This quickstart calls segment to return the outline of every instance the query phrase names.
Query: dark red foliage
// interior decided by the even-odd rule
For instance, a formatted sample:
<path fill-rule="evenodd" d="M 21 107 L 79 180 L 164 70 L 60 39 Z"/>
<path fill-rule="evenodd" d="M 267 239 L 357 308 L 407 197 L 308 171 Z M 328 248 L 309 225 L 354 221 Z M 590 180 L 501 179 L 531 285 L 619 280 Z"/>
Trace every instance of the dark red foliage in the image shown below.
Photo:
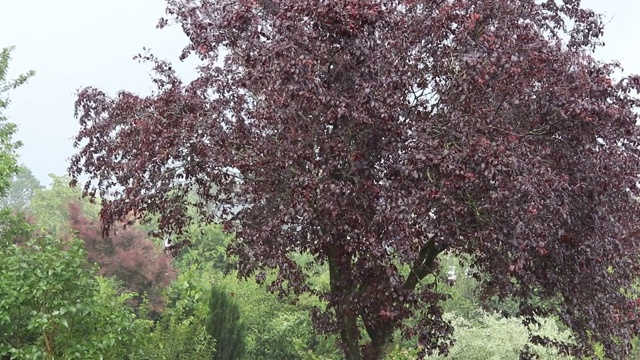
<path fill-rule="evenodd" d="M 85 189 L 106 199 L 101 215 L 106 230 L 131 211 L 160 213 L 162 229 L 177 232 L 189 221 L 186 204 L 195 203 L 205 220 L 225 219 L 228 230 L 237 232 L 231 251 L 239 256 L 239 274 L 263 277 L 262 269 L 275 267 L 279 275 L 272 289 L 300 293 L 309 290 L 302 270 L 294 262 L 290 254 L 303 250 L 330 267 L 329 311 L 315 315 L 318 329 L 340 333 L 347 359 L 380 358 L 394 331 L 413 315 L 420 320 L 406 334 L 416 334 L 426 353 L 436 349 L 446 353 L 452 328 L 442 320 L 441 295 L 426 275 L 438 271 L 437 258 L 443 251 L 473 255 L 473 266 L 485 275 L 483 286 L 499 297 L 511 295 L 521 299 L 520 316 L 555 314 L 576 333 L 577 346 L 565 349 L 579 355 L 591 353 L 594 340 L 602 344 L 609 359 L 625 358 L 631 337 L 639 330 L 637 312 L 630 297 L 622 293 L 638 275 L 639 237 L 633 233 L 640 216 L 636 183 L 640 168 L 635 94 L 640 82 L 635 76 L 616 81 L 611 77 L 619 65 L 597 63 L 590 55 L 603 31 L 600 18 L 574 0 L 555 1 L 515 0 L 395 0 L 296 0 L 168 0 L 168 12 L 191 39 L 182 56 L 195 55 L 201 60 L 198 78 L 187 84 L 177 78 L 170 64 L 148 55 L 140 57 L 155 64 L 156 93 L 144 98 L 123 90 L 113 99 L 94 87 L 81 90 L 75 108 L 81 127 L 69 173 L 76 179 L 89 176 Z M 360 349 L 358 320 L 363 324 L 372 342 Z M 411 272 L 401 274 L 399 263 L 411 267 Z"/>
<path fill-rule="evenodd" d="M 89 261 L 99 264 L 99 274 L 117 278 L 122 282 L 125 289 L 142 295 L 146 294 L 149 298 L 151 310 L 158 313 L 164 305 L 162 292 L 177 275 L 171 265 L 171 257 L 163 254 L 162 249 L 146 237 L 143 231 L 134 227 L 120 228 L 110 236 L 103 238 L 101 234 L 101 227 L 99 223 L 94 223 L 82 214 L 81 207 L 76 204 L 70 204 L 70 226 L 78 238 L 84 241 Z M 140 305 L 141 297 L 136 297 L 136 306 Z M 122 223 L 113 225 L 122 227 Z"/>

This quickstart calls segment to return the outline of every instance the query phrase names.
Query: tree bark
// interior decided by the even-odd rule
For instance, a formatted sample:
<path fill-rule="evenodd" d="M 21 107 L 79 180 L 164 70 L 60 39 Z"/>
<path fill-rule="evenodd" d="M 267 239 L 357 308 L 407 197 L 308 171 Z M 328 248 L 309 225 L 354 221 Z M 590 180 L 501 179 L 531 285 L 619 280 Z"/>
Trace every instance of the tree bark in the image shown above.
<path fill-rule="evenodd" d="M 351 297 L 353 286 L 350 280 L 351 266 L 351 260 L 349 263 L 341 264 L 335 245 L 329 245 L 328 260 L 330 279 L 330 286 L 333 294 L 339 294 L 343 297 L 342 306 L 335 306 L 336 316 L 338 321 L 341 325 L 340 335 L 346 360 L 363 360 L 360 348 L 360 333 L 357 323 L 357 312 L 352 310 Z"/>
<path fill-rule="evenodd" d="M 435 260 L 440 253 L 444 251 L 445 247 L 434 243 L 433 239 L 431 239 L 421 248 L 418 256 L 414 262 L 409 273 L 402 286 L 403 289 L 409 291 L 413 291 L 418 283 L 419 282 L 430 273 L 432 273 L 435 267 Z"/>
<path fill-rule="evenodd" d="M 372 324 L 371 322 L 365 320 L 365 328 L 371 340 L 371 342 L 365 351 L 366 359 L 379 360 L 383 360 L 388 352 L 389 352 L 394 330 L 393 322 L 390 321 L 384 322 L 379 321 Z"/>

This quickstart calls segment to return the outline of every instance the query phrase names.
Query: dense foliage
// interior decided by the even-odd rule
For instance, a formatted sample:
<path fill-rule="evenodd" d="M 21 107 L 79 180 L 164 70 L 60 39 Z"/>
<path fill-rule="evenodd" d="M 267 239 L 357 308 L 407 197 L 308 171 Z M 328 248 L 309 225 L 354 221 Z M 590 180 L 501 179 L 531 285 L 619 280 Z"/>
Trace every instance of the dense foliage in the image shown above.
<path fill-rule="evenodd" d="M 176 275 L 171 263 L 170 255 L 164 254 L 161 246 L 152 242 L 142 230 L 130 227 L 122 229 L 111 236 L 105 238 L 101 237 L 100 224 L 91 220 L 83 215 L 81 203 L 70 203 L 69 218 L 70 228 L 78 238 L 82 239 L 88 255 L 88 260 L 99 265 L 99 275 L 113 277 L 121 281 L 126 289 L 137 294 L 136 304 L 140 304 L 143 296 L 147 297 L 152 310 L 157 313 L 164 307 L 163 292 L 169 285 Z"/>
<path fill-rule="evenodd" d="M 499 299 L 510 293 L 518 299 L 517 314 L 534 322 L 535 316 L 556 315 L 575 335 L 573 344 L 533 336 L 533 343 L 554 345 L 577 355 L 593 355 L 593 343 L 601 344 L 608 358 L 621 359 L 628 353 L 632 336 L 640 330 L 631 285 L 639 270 L 637 225 L 640 212 L 636 182 L 640 166 L 635 94 L 640 82 L 634 75 L 615 82 L 611 75 L 619 65 L 598 63 L 591 55 L 603 32 L 601 18 L 575 0 L 551 1 L 520 0 L 440 1 L 395 0 L 283 1 L 168 1 L 168 12 L 191 40 L 182 57 L 195 54 L 201 61 L 196 80 L 183 84 L 168 63 L 148 54 L 141 57 L 154 63 L 157 92 L 145 98 L 122 90 L 114 99 L 94 87 L 81 90 L 75 107 L 81 129 L 74 142 L 78 149 L 69 170 L 75 182 L 86 175 L 85 192 L 105 198 L 101 214 L 105 231 L 132 211 L 159 213 L 162 230 L 180 232 L 190 220 L 187 206 L 195 206 L 205 223 L 222 218 L 236 235 L 230 250 L 239 257 L 239 276 L 255 275 L 262 281 L 267 269 L 278 269 L 271 290 L 299 294 L 311 291 L 305 273 L 291 257 L 304 252 L 329 268 L 330 290 L 318 294 L 328 305 L 315 311 L 315 324 L 321 331 L 340 334 L 347 359 L 379 359 L 388 351 L 395 329 L 403 327 L 406 336 L 417 336 L 424 353 L 449 351 L 454 327 L 444 318 L 441 302 L 446 297 L 430 279 L 439 272 L 438 257 L 443 253 L 470 255 L 472 268 L 483 276 L 481 286 Z"/>
<path fill-rule="evenodd" d="M 149 326 L 147 321 L 136 319 L 132 311 L 125 303 L 132 294 L 119 292 L 113 281 L 96 276 L 96 269 L 88 264 L 82 242 L 74 239 L 61 240 L 45 234 L 38 234 L 23 220 L 4 214 L 2 224 L 6 230 L 0 240 L 0 288 L 3 294 L 0 300 L 0 355 L 9 355 L 9 359 L 93 359 L 97 358 L 118 359 L 140 355 L 140 346 L 145 344 Z M 28 239 L 17 245 L 14 240 L 16 236 Z"/>
<path fill-rule="evenodd" d="M 198 274 L 191 271 L 185 271 L 176 279 L 166 291 L 169 302 L 164 310 L 160 319 L 155 323 L 154 328 L 150 335 L 149 347 L 143 351 L 149 360 L 172 360 L 176 359 L 187 360 L 214 359 L 216 341 L 206 332 L 206 321 L 209 312 L 208 303 L 208 297 L 210 290 L 210 283 Z"/>

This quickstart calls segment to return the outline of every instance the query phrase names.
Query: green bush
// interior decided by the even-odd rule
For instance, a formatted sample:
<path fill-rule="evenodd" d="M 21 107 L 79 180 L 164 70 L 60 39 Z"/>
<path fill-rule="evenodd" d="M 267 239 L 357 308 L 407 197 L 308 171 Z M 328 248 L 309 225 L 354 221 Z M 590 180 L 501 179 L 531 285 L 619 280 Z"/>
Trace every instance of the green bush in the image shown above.
<path fill-rule="evenodd" d="M 520 319 L 516 318 L 504 318 L 496 314 L 480 312 L 480 316 L 475 320 L 471 321 L 450 313 L 445 315 L 446 319 L 451 322 L 455 329 L 454 333 L 455 345 L 451 348 L 448 357 L 435 355 L 426 358 L 432 360 L 511 360 L 519 358 L 520 353 L 528 342 L 529 332 Z M 540 319 L 541 325 L 539 329 L 534 329 L 533 334 L 547 337 L 558 340 L 569 341 L 571 334 L 567 331 L 561 331 L 553 320 L 547 319 Z M 559 355 L 557 350 L 535 345 L 531 345 L 533 352 L 539 355 L 539 359 L 546 360 L 567 360 L 572 358 L 570 357 Z M 394 350 L 390 355 L 390 360 L 414 360 L 418 351 L 417 347 L 405 347 Z"/>
<path fill-rule="evenodd" d="M 217 282 L 225 287 L 239 306 L 242 316 L 247 328 L 246 344 L 247 348 L 244 360 L 337 360 L 343 358 L 339 350 L 335 336 L 326 336 L 318 334 L 314 329 L 309 314 L 310 308 L 314 306 L 323 306 L 317 298 L 309 296 L 303 296 L 294 305 L 288 299 L 280 299 L 266 290 L 266 286 L 257 284 L 253 281 L 238 280 L 234 272 L 227 276 L 218 278 Z"/>
<path fill-rule="evenodd" d="M 210 287 L 206 279 L 198 276 L 189 270 L 179 276 L 171 285 L 166 292 L 168 303 L 150 336 L 149 346 L 144 352 L 147 359 L 152 360 L 191 360 L 210 359 L 214 358 L 215 348 L 215 342 L 207 332 L 205 327 L 208 310 L 208 299 Z"/>
<path fill-rule="evenodd" d="M 132 294 L 119 294 L 114 281 L 96 276 L 96 269 L 88 264 L 82 243 L 76 239 L 62 240 L 48 235 L 34 233 L 27 224 L 15 219 L 5 218 L 0 248 L 0 302 L 0 355 L 7 355 L 21 359 L 97 359 L 121 359 L 140 355 L 146 341 L 150 322 L 136 318 L 129 307 L 124 304 Z M 12 237 L 17 234 L 24 238 L 17 244 Z"/>

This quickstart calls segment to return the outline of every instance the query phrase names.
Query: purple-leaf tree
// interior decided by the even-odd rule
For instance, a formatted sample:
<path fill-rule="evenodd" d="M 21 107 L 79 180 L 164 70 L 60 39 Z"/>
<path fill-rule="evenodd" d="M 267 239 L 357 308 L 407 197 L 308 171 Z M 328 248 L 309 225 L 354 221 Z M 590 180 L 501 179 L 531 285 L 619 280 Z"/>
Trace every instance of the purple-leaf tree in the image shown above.
<path fill-rule="evenodd" d="M 639 324 L 632 285 L 640 269 L 637 226 L 640 215 L 637 180 L 640 169 L 637 117 L 639 77 L 613 78 L 620 65 L 597 62 L 591 55 L 603 32 L 601 17 L 580 6 L 580 1 L 490 0 L 467 1 L 369 0 L 197 0 L 168 0 L 170 20 L 162 19 L 160 28 L 177 21 L 190 40 L 181 57 L 198 56 L 197 78 L 187 84 L 179 79 L 169 63 L 147 54 L 140 57 L 154 64 L 155 93 L 145 98 L 123 90 L 112 98 L 96 88 L 81 89 L 75 108 L 81 126 L 69 172 L 74 179 L 87 178 L 85 193 L 104 198 L 101 215 L 105 231 L 129 213 L 160 213 L 160 227 L 178 234 L 194 215 L 211 222 L 222 220 L 237 235 L 229 250 L 239 257 L 239 274 L 263 280 L 266 271 L 274 268 L 278 274 L 270 289 L 294 295 L 312 291 L 293 255 L 305 252 L 330 269 L 330 291 L 319 294 L 329 305 L 313 315 L 319 331 L 339 334 L 346 359 L 381 359 L 388 350 L 396 329 L 416 338 L 424 353 L 447 352 L 453 328 L 442 318 L 441 302 L 444 298 L 434 282 L 439 256 L 444 253 L 469 255 L 485 289 L 499 298 L 510 296 L 520 299 L 518 315 L 530 320 L 537 316 L 556 316 L 576 334 L 571 345 L 533 336 L 532 342 L 553 345 L 576 355 L 592 355 L 595 342 L 601 345 L 608 359 L 623 359 Z"/>
<path fill-rule="evenodd" d="M 124 288 L 137 294 L 131 303 L 138 310 L 143 302 L 144 296 L 148 297 L 149 303 L 148 311 L 152 317 L 160 314 L 164 307 L 165 303 L 163 292 L 176 277 L 176 272 L 171 263 L 171 257 L 167 254 L 163 254 L 158 245 L 146 237 L 142 230 L 131 227 L 124 229 L 119 229 L 116 234 L 106 237 L 101 236 L 100 225 L 93 222 L 83 213 L 81 203 L 69 203 L 69 219 L 70 227 L 75 236 L 83 241 L 88 260 L 99 265 L 98 275 L 114 277 L 122 282 Z"/>

